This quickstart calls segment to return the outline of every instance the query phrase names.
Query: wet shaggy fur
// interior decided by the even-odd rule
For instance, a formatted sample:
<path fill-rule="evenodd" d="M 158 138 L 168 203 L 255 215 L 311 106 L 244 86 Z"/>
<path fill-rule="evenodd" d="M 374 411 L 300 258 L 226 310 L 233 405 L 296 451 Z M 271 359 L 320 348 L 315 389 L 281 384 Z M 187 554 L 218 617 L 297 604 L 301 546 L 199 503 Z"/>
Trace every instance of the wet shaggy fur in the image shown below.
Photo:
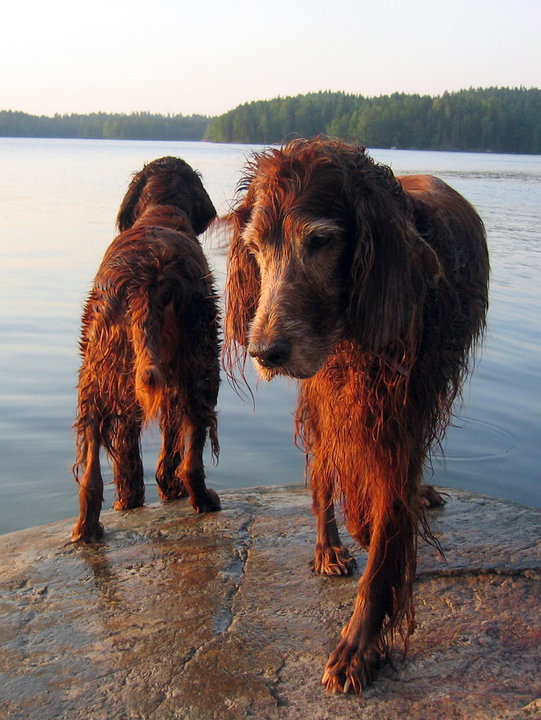
<path fill-rule="evenodd" d="M 151 162 L 133 178 L 116 220 L 120 233 L 107 249 L 84 309 L 80 344 L 82 360 L 79 376 L 77 417 L 75 424 L 77 453 L 74 473 L 79 485 L 80 515 L 71 535 L 74 541 L 96 541 L 104 534 L 99 518 L 103 499 L 103 482 L 100 467 L 100 447 L 104 447 L 111 460 L 117 497 L 114 507 L 120 510 L 138 507 L 144 503 L 144 485 L 140 443 L 141 430 L 148 421 L 158 418 L 162 435 L 162 447 L 155 474 L 160 495 L 165 501 L 188 495 L 196 512 L 217 510 L 220 506 L 218 495 L 206 487 L 202 453 L 208 435 L 215 457 L 219 451 L 215 408 L 219 383 L 218 312 L 213 280 L 197 237 L 217 215 L 197 173 L 181 159 L 167 157 Z"/>
<path fill-rule="evenodd" d="M 434 489 L 420 486 L 431 447 L 441 441 L 450 417 L 452 404 L 467 373 L 470 352 L 483 333 L 487 308 L 489 264 L 483 224 L 471 205 L 445 183 L 431 176 L 395 177 L 389 168 L 375 163 L 363 149 L 321 138 L 297 141 L 254 155 L 247 167 L 232 216 L 233 234 L 228 260 L 225 359 L 231 373 L 251 354 L 261 376 L 270 381 L 277 373 L 299 379 L 296 436 L 306 449 L 317 529 L 314 568 L 317 573 L 332 575 L 350 574 L 356 562 L 339 540 L 333 501 L 340 501 L 349 532 L 369 553 L 351 617 L 327 663 L 322 681 L 330 692 L 358 692 L 372 682 L 382 661 L 389 657 L 392 641 L 398 632 L 406 642 L 414 626 L 413 590 L 418 532 L 431 538 L 422 508 L 441 501 Z"/>

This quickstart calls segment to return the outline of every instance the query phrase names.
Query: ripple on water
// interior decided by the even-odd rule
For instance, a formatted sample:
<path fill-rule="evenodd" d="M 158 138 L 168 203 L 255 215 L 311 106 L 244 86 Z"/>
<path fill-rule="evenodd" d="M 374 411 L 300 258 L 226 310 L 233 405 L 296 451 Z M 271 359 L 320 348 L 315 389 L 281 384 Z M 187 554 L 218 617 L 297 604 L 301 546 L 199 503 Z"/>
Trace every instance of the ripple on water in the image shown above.
<path fill-rule="evenodd" d="M 461 416 L 460 420 L 456 420 L 448 432 L 444 447 L 444 452 L 435 452 L 435 458 L 457 461 L 477 461 L 506 456 L 516 452 L 517 441 L 511 432 L 499 426 L 483 420 Z"/>

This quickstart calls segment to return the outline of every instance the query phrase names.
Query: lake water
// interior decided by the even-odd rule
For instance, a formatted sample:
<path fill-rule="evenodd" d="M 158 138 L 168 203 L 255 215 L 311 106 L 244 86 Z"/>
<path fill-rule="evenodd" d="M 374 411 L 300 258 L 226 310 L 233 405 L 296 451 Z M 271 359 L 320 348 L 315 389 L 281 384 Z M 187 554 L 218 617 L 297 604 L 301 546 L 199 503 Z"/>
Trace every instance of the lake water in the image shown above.
<path fill-rule="evenodd" d="M 78 341 L 81 308 L 104 251 L 114 236 L 114 219 L 132 173 L 148 161 L 164 155 L 178 155 L 202 172 L 206 187 L 220 213 L 229 207 L 244 160 L 251 148 L 247 146 L 194 143 L 20 139 L 0 138 L 0 344 L 0 534 L 78 514 L 77 487 L 71 476 L 74 448 L 72 431 L 79 360 Z M 396 173 L 434 173 L 451 184 L 475 205 L 487 226 L 492 268 L 489 320 L 486 342 L 446 443 L 445 461 L 434 461 L 432 483 L 467 489 L 531 505 L 540 505 L 541 431 L 541 292 L 541 157 L 378 150 L 372 150 L 374 159 L 389 164 Z M 293 382 L 252 383 L 256 397 L 255 411 L 223 381 L 219 400 L 221 453 L 219 465 L 208 469 L 209 485 L 219 489 L 302 482 L 304 455 L 292 445 L 292 416 L 296 393 Z M 149 429 L 143 444 L 148 503 L 157 501 L 152 469 L 159 449 L 159 432 Z M 219 285 L 223 286 L 225 259 L 209 238 L 203 240 Z M 110 507 L 115 493 L 110 483 L 106 488 L 104 507 Z M 104 472 L 106 482 L 112 480 L 110 471 Z"/>

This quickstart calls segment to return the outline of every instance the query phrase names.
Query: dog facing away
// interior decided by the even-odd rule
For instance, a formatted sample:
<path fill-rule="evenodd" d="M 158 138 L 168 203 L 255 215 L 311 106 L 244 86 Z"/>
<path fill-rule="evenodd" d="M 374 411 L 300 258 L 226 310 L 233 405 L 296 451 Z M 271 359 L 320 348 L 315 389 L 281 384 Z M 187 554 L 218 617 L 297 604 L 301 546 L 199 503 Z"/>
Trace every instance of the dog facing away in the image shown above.
<path fill-rule="evenodd" d="M 120 233 L 106 251 L 84 309 L 80 345 L 82 357 L 78 386 L 78 405 L 75 425 L 77 454 L 73 472 L 79 484 L 80 515 L 72 533 L 72 541 L 97 541 L 104 533 L 99 519 L 103 498 L 103 482 L 100 467 L 100 447 L 104 447 L 112 462 L 117 497 L 114 507 L 121 510 L 142 506 L 145 493 L 140 438 L 143 425 L 158 418 L 162 435 L 162 446 L 157 465 L 156 478 L 161 499 L 170 500 L 187 495 L 197 513 L 220 509 L 218 494 L 206 487 L 202 453 L 208 435 L 215 458 L 218 454 L 216 405 L 219 383 L 219 317 L 213 281 L 205 256 L 196 236 L 204 231 L 217 214 L 198 174 L 181 159 L 167 156 L 147 164 L 133 179 L 119 210 L 117 223 Z"/>
<path fill-rule="evenodd" d="M 339 540 L 333 501 L 340 501 L 349 533 L 370 552 L 350 619 L 328 661 L 322 681 L 329 692 L 359 692 L 372 682 L 383 659 L 389 659 L 393 638 L 400 633 L 405 644 L 414 627 L 413 587 L 419 533 L 437 545 L 429 530 L 422 507 L 439 502 L 439 495 L 430 487 L 421 488 L 422 474 L 432 446 L 441 442 L 455 398 L 467 373 L 470 352 L 483 333 L 487 308 L 489 263 L 483 223 L 469 203 L 442 181 L 430 176 L 395 177 L 389 168 L 376 163 L 360 148 L 323 138 L 293 140 L 280 149 L 269 149 L 253 156 L 239 185 L 239 199 L 232 213 L 233 235 L 229 250 L 225 328 L 225 361 L 231 373 L 251 355 L 264 380 L 281 374 L 300 380 L 295 434 L 306 450 L 317 531 L 314 570 L 323 575 L 350 575 L 356 562 Z"/>

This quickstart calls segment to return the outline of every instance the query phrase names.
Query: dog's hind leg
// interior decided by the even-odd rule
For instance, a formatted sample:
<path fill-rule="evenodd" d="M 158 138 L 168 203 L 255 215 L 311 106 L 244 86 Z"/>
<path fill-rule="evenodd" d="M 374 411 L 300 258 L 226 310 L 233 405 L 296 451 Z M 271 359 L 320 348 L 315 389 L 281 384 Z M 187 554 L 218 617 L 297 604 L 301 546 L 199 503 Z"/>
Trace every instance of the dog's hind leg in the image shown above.
<path fill-rule="evenodd" d="M 158 493 L 162 500 L 172 500 L 187 496 L 188 492 L 184 486 L 179 471 L 185 450 L 185 440 L 182 430 L 182 413 L 177 401 L 172 398 L 166 398 L 163 405 L 160 425 L 162 433 L 162 445 L 156 468 L 156 479 L 158 486 Z"/>
<path fill-rule="evenodd" d="M 99 520 L 103 499 L 103 481 L 101 473 L 99 455 L 101 440 L 98 422 L 88 423 L 83 432 L 82 449 L 84 456 L 84 472 L 79 481 L 79 495 L 80 515 L 72 531 L 71 541 L 95 542 L 100 539 L 104 533 L 103 527 Z"/>
<path fill-rule="evenodd" d="M 117 510 L 125 510 L 140 507 L 144 504 L 145 494 L 144 478 L 140 444 L 141 423 L 137 421 L 119 423 L 112 441 L 113 449 L 112 457 L 114 480 L 117 492 L 117 499 L 112 507 Z"/>
<path fill-rule="evenodd" d="M 203 454 L 207 433 L 207 426 L 203 423 L 194 420 L 187 414 L 184 418 L 182 431 L 186 442 L 186 451 L 180 467 L 180 476 L 190 498 L 190 502 L 197 513 L 217 511 L 221 508 L 219 497 L 216 492 L 206 486 L 203 459 Z"/>

